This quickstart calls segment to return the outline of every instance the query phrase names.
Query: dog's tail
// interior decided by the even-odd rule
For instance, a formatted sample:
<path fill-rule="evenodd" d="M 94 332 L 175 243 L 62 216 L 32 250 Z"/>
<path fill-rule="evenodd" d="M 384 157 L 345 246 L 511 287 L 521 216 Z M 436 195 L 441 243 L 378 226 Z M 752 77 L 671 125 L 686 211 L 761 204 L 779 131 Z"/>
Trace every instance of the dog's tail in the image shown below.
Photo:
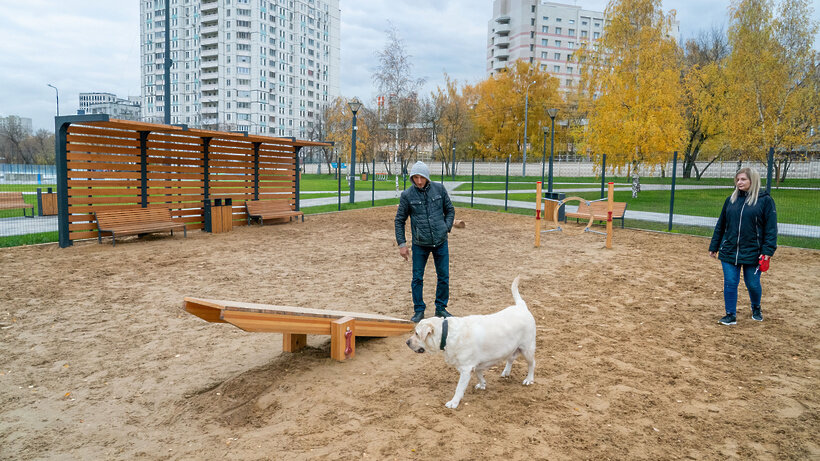
<path fill-rule="evenodd" d="M 519 283 L 520 275 L 513 280 L 511 288 L 512 293 L 516 306 L 522 306 L 527 308 L 526 304 L 521 297 L 519 293 L 518 287 Z"/>

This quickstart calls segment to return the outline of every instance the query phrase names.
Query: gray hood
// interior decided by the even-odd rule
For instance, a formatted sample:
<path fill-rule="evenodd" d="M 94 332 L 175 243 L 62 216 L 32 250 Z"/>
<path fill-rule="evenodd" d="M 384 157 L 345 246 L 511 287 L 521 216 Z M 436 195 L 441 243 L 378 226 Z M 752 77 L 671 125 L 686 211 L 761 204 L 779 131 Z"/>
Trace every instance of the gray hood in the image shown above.
<path fill-rule="evenodd" d="M 425 178 L 430 182 L 430 174 L 428 166 L 424 163 L 418 160 L 412 167 L 410 173 L 411 178 L 415 175 L 419 175 Z"/>

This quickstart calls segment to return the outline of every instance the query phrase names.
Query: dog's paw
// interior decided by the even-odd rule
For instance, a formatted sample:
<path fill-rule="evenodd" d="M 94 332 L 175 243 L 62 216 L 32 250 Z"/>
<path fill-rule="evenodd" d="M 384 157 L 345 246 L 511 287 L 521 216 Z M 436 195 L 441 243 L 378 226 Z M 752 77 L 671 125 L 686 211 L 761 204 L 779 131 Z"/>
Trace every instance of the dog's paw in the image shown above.
<path fill-rule="evenodd" d="M 503 370 L 500 376 L 500 377 L 504 378 L 508 378 L 510 375 L 511 374 L 510 371 L 505 369 L 506 370 Z"/>
<path fill-rule="evenodd" d="M 475 385 L 475 389 L 481 390 L 485 390 L 486 388 L 486 383 L 479 383 Z"/>
<path fill-rule="evenodd" d="M 533 384 L 534 382 L 534 380 L 527 378 L 522 383 L 523 385 L 528 386 Z"/>
<path fill-rule="evenodd" d="M 445 406 L 448 408 L 454 409 L 457 408 L 460 402 L 454 399 L 446 403 Z"/>

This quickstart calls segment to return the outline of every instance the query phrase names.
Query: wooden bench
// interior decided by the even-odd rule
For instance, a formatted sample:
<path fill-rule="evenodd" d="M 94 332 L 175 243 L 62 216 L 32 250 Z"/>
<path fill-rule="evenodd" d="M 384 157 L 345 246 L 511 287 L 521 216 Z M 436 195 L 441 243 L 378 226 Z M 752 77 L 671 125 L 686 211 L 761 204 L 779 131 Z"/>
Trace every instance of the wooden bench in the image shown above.
<path fill-rule="evenodd" d="M 576 212 L 565 212 L 565 223 L 567 218 L 576 218 L 576 223 L 580 219 L 588 220 L 591 212 L 595 221 L 607 221 L 607 201 L 596 201 L 587 206 L 586 202 L 580 202 Z M 627 205 L 626 202 L 613 202 L 613 209 L 612 216 L 613 220 L 620 219 L 622 229 L 624 226 L 624 217 Z"/>
<path fill-rule="evenodd" d="M 103 233 L 110 233 L 112 238 L 112 246 L 114 246 L 116 236 L 145 234 L 166 231 L 170 231 L 172 236 L 174 229 L 182 229 L 186 238 L 187 236 L 186 224 L 173 221 L 169 208 L 160 207 L 142 208 L 138 207 L 110 210 L 103 210 L 94 212 L 98 227 L 98 242 L 101 243 Z"/>
<path fill-rule="evenodd" d="M 251 224 L 252 218 L 258 218 L 261 225 L 264 219 L 285 218 L 289 220 L 293 217 L 301 217 L 304 222 L 304 214 L 300 211 L 292 210 L 288 200 L 273 200 L 267 201 L 253 200 L 245 202 L 248 216 L 248 224 Z"/>
<path fill-rule="evenodd" d="M 0 192 L 0 210 L 23 208 L 23 217 L 34 217 L 34 206 L 25 202 L 23 196 L 23 192 Z M 31 209 L 31 216 L 26 216 L 26 209 Z"/>

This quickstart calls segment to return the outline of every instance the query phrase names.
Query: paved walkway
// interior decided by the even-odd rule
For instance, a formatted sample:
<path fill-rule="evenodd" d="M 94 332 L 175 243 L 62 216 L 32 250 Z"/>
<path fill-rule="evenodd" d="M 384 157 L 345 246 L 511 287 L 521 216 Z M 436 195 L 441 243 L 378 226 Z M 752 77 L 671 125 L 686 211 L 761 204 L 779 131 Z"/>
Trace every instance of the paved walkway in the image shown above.
<path fill-rule="evenodd" d="M 40 232 L 57 231 L 57 216 L 38 217 L 33 218 L 0 218 L 0 236 L 20 235 Z M 820 238 L 820 226 L 816 226 L 778 223 L 778 235 Z M 674 214 L 673 225 L 686 226 L 714 227 L 717 221 L 716 217 L 693 216 Z M 308 198 L 312 195 L 327 194 L 328 191 L 301 192 L 300 206 L 304 208 L 322 205 L 334 205 L 338 203 L 338 196 L 314 198 Z M 637 211 L 627 209 L 627 216 L 631 219 L 668 224 L 668 213 Z M 554 191 L 564 193 L 568 196 L 581 192 L 599 192 L 601 187 L 576 187 L 590 183 L 554 183 Z M 453 202 L 470 204 L 470 191 L 454 191 L 460 185 L 469 183 L 462 182 L 444 181 Z M 503 208 L 504 199 L 482 197 L 482 195 L 498 195 L 500 191 L 475 191 L 472 203 Z M 507 204 L 508 208 L 535 209 L 535 203 L 509 200 Z M 398 194 L 395 190 L 381 191 L 376 190 L 375 200 L 391 199 L 398 198 Z M 356 190 L 356 202 L 369 202 L 373 199 L 371 191 Z M 732 189 L 726 186 L 676 186 L 676 189 Z M 641 190 L 669 190 L 670 186 L 655 184 L 642 184 Z M 628 184 L 616 184 L 615 191 L 629 191 L 632 187 Z M 513 193 L 535 193 L 535 189 L 518 189 L 509 191 Z M 577 205 L 566 204 L 566 211 L 573 212 L 577 210 Z M 349 203 L 347 190 L 342 192 L 342 203 Z"/>

